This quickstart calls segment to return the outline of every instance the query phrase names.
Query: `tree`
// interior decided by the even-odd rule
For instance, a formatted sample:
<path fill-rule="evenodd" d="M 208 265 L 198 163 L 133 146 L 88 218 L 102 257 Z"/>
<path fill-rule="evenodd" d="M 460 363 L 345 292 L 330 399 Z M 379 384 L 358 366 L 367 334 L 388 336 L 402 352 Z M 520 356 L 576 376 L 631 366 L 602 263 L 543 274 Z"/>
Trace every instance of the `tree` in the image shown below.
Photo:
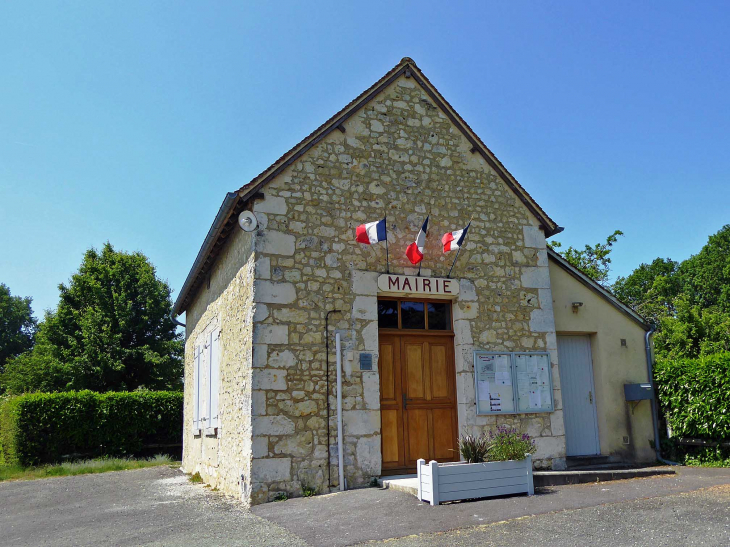
<path fill-rule="evenodd" d="M 650 264 L 643 263 L 628 276 L 624 277 L 619 276 L 612 286 L 612 291 L 623 302 L 651 321 L 658 325 L 662 317 L 671 316 L 675 313 L 674 299 L 681 293 L 681 281 L 678 273 L 680 264 L 672 259 L 657 258 Z"/>
<path fill-rule="evenodd" d="M 717 306 L 719 310 L 730 313 L 730 225 L 726 225 L 715 234 L 709 237 L 707 244 L 695 255 L 684 261 L 680 268 L 680 275 L 684 293 L 688 295 L 691 303 L 699 305 L 702 309 Z"/>
<path fill-rule="evenodd" d="M 695 255 L 680 263 L 669 259 L 658 258 L 649 264 L 643 263 L 627 277 L 619 277 L 611 288 L 618 297 L 656 325 L 655 345 L 657 356 L 670 359 L 683 358 L 694 358 L 722 351 L 730 351 L 730 225 L 726 225 L 714 235 L 710 236 L 706 245 Z"/>
<path fill-rule="evenodd" d="M 2 372 L 8 359 L 15 357 L 32 348 L 34 341 L 37 324 L 32 314 L 31 304 L 32 298 L 26 297 L 12 296 L 9 288 L 4 284 L 0 284 L 0 373 Z"/>
<path fill-rule="evenodd" d="M 59 305 L 54 312 L 48 312 L 38 329 L 36 345 L 32 352 L 10 361 L 1 380 L 11 392 L 42 390 L 55 391 L 88 389 L 101 392 L 146 389 L 180 389 L 183 369 L 183 344 L 169 315 L 172 307 L 171 290 L 167 283 L 157 278 L 154 267 L 143 254 L 118 252 L 108 242 L 100 252 L 92 248 L 86 252 L 78 273 L 73 275 L 68 285 L 61 284 Z"/>
<path fill-rule="evenodd" d="M 707 308 L 702 308 L 698 305 L 690 303 L 690 299 L 687 295 L 683 294 L 675 299 L 676 313 L 660 318 L 660 324 L 655 339 L 656 356 L 671 360 L 681 358 L 695 358 L 721 352 L 730 351 L 730 313 L 724 312 L 715 307 Z"/>
<path fill-rule="evenodd" d="M 565 260 L 599 283 L 606 284 L 609 277 L 611 260 L 609 254 L 611 253 L 613 244 L 617 241 L 619 236 L 623 236 L 623 232 L 619 230 L 615 230 L 613 234 L 609 235 L 605 243 L 598 243 L 594 246 L 586 245 L 583 250 L 579 250 L 571 246 L 561 254 Z M 561 242 L 549 242 L 550 247 L 556 250 L 562 247 Z"/>

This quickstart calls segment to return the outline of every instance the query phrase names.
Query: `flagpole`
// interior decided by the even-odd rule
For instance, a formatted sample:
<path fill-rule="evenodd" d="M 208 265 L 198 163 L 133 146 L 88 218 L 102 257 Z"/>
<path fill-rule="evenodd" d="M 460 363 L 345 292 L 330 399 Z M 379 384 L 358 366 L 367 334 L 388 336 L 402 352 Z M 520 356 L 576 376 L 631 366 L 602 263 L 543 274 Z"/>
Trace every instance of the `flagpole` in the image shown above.
<path fill-rule="evenodd" d="M 449 279 L 453 270 L 459 255 L 460 251 L 463 246 L 465 240 L 464 240 L 457 251 L 457 253 L 453 262 L 450 270 L 447 276 L 447 279 Z M 472 215 L 468 224 L 467 223 L 467 227 L 471 225 L 470 224 L 473 219 L 473 215 Z M 467 234 L 468 236 L 468 231 Z"/>
<path fill-rule="evenodd" d="M 389 273 L 389 260 L 388 243 L 388 239 L 387 218 L 387 213 L 384 218 L 385 224 L 385 231 L 386 239 L 385 237 L 386 247 L 386 273 L 390 274 Z"/>
<path fill-rule="evenodd" d="M 449 279 L 459 255 L 461 248 L 460 246 L 459 249 L 457 251 L 457 255 L 456 255 L 451 267 L 451 268 L 447 276 L 447 279 Z"/>
<path fill-rule="evenodd" d="M 421 273 L 421 268 L 423 260 L 423 258 L 420 262 L 419 260 L 419 267 L 417 275 L 418 276 L 420 277 Z M 427 221 L 430 217 L 430 209 L 427 215 Z M 428 225 L 427 228 L 425 236 L 427 238 L 428 229 Z M 425 249 L 425 241 L 424 243 L 424 251 Z"/>

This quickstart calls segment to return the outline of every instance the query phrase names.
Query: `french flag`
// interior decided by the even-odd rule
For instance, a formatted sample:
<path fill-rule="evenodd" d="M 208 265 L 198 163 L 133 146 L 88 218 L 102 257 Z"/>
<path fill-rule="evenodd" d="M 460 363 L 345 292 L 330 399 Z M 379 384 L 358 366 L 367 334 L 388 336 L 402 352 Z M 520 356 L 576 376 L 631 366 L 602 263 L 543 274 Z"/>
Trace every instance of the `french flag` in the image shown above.
<path fill-rule="evenodd" d="M 387 239 L 386 220 L 385 218 L 381 220 L 360 225 L 356 229 L 356 241 L 368 245 L 383 241 Z"/>
<path fill-rule="evenodd" d="M 444 253 L 454 250 L 459 249 L 462 245 L 466 237 L 470 224 L 470 222 L 465 228 L 453 232 L 447 233 L 442 237 L 443 249 Z"/>
<path fill-rule="evenodd" d="M 417 236 L 415 242 L 409 245 L 406 251 L 406 255 L 412 264 L 417 264 L 422 261 L 424 254 L 424 250 L 429 217 L 427 217 L 422 226 L 422 227 Z"/>

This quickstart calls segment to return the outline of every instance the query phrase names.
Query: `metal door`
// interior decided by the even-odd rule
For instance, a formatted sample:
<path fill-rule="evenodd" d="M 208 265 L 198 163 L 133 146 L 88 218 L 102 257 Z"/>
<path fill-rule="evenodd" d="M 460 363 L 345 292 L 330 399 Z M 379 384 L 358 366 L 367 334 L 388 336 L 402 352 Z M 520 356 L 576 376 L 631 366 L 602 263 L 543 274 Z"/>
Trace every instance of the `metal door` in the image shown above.
<path fill-rule="evenodd" d="M 583 456 L 600 454 L 595 394 L 592 366 L 592 360 L 589 336 L 557 336 L 560 377 L 566 440 L 566 456 Z"/>

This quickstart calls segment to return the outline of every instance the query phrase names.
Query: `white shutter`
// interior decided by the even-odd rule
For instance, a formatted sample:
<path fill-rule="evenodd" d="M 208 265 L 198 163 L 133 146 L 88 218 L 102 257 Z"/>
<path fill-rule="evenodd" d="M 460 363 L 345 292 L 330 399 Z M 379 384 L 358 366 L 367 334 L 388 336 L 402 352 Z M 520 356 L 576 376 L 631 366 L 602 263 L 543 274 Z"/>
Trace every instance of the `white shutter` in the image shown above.
<path fill-rule="evenodd" d="M 193 432 L 197 435 L 200 431 L 200 392 L 201 356 L 202 352 L 200 346 L 196 346 L 194 350 L 193 390 Z"/>
<path fill-rule="evenodd" d="M 214 428 L 219 427 L 219 390 L 220 354 L 220 331 L 217 330 L 211 333 L 210 346 L 210 354 L 209 365 L 210 369 L 209 376 L 209 380 L 208 415 L 210 419 L 207 427 Z"/>

